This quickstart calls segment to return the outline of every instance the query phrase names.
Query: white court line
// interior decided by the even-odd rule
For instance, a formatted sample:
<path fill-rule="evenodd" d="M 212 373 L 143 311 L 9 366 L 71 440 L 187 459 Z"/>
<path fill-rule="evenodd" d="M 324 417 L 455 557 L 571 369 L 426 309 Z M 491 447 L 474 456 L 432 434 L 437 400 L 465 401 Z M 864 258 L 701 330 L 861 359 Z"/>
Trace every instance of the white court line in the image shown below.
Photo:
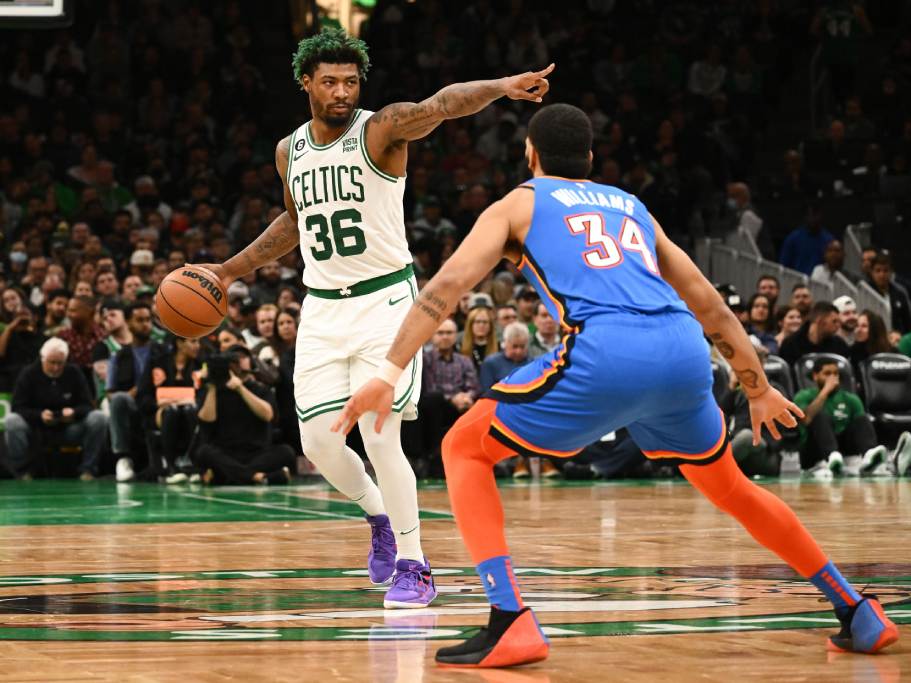
<path fill-rule="evenodd" d="M 337 498 L 319 497 L 301 494 L 293 490 L 286 490 L 281 492 L 277 491 L 273 493 L 280 493 L 283 495 L 305 500 L 309 500 L 325 502 L 335 502 L 343 504 L 351 504 L 357 506 L 356 502 L 349 500 L 342 500 Z M 423 506 L 419 506 L 419 510 L 435 514 L 442 515 L 448 518 L 452 518 L 453 513 Z M 425 521 L 437 521 L 435 520 L 422 520 Z"/>
<path fill-rule="evenodd" d="M 63 509 L 57 507 L 35 508 L 31 507 L 25 508 L 4 508 L 3 514 L 10 514 L 22 512 L 28 513 L 32 512 L 51 513 L 50 517 L 71 516 L 81 516 L 84 511 L 97 510 L 116 508 L 130 508 L 141 507 L 145 504 L 139 501 L 127 500 L 123 500 L 112 504 L 106 505 L 84 506 L 77 509 L 79 510 Z"/>
<path fill-rule="evenodd" d="M 141 535 L 144 543 L 152 543 L 159 540 L 167 543 L 176 538 L 186 538 L 201 537 L 199 543 L 189 545 L 206 545 L 204 538 L 213 537 L 225 539 L 226 543 L 233 545 L 262 545 L 261 531 L 235 529 L 227 540 L 224 531 L 214 532 L 189 531 L 184 532 L 165 530 L 153 532 L 137 532 L 136 535 Z M 30 542 L 35 543 L 33 532 L 36 525 L 20 526 L 14 527 L 0 527 L 0 534 L 4 535 L 3 541 L 10 541 L 9 546 L 0 542 L 0 551 L 18 552 L 22 550 L 21 538 L 28 536 Z M 332 531 L 355 529 L 363 529 L 363 524 L 346 524 L 331 527 Z M 174 522 L 169 524 L 178 529 L 185 528 L 184 524 L 224 524 L 225 522 Z M 53 543 L 55 548 L 65 548 L 84 549 L 86 544 L 62 545 L 55 539 L 48 539 Z M 132 527 L 148 524 L 143 522 L 139 524 L 93 525 L 77 525 L 80 526 L 116 526 L 135 531 Z M 270 523 L 279 522 L 285 524 L 307 523 L 314 520 L 303 520 L 299 523 L 292 520 L 275 520 L 270 522 L 250 522 L 254 523 Z M 327 538 L 320 541 L 322 543 L 348 543 L 350 539 L 337 539 Z M 11 529 L 22 529 L 24 533 L 19 537 L 4 533 Z M 257 540 L 245 541 L 236 538 L 243 535 L 255 535 Z M 298 534 L 297 529 L 277 530 L 281 533 Z M 247 524 L 247 522 L 232 522 L 232 524 Z M 43 525 L 55 527 L 72 525 Z M 128 540 L 132 541 L 136 537 L 132 535 Z M 106 540 L 114 540 L 111 536 Z M 0 560 L 1 566 L 5 560 Z"/>
<path fill-rule="evenodd" d="M 258 508 L 263 509 L 271 509 L 302 514 L 311 514 L 315 515 L 349 520 L 358 519 L 358 517 L 337 513 L 328 512 L 296 508 L 269 503 L 257 503 L 244 501 L 240 501 L 212 496 L 206 496 L 190 493 L 180 492 L 179 495 L 190 498 L 207 501 L 212 501 L 224 503 Z"/>
<path fill-rule="evenodd" d="M 97 491 L 97 496 L 85 493 L 72 493 L 50 494 L 28 494 L 0 495 L 0 500 L 24 498 L 30 500 L 45 498 L 59 499 L 62 498 L 76 498 L 83 499 L 104 496 L 109 497 L 117 495 L 114 490 Z"/>
<path fill-rule="evenodd" d="M 265 489 L 260 485 L 220 485 L 217 490 L 228 492 L 252 492 L 263 493 Z M 284 488 L 289 491 L 294 490 L 333 491 L 332 487 L 325 483 L 316 483 L 312 484 L 296 484 Z M 278 491 L 270 491 L 274 493 L 278 493 Z"/>

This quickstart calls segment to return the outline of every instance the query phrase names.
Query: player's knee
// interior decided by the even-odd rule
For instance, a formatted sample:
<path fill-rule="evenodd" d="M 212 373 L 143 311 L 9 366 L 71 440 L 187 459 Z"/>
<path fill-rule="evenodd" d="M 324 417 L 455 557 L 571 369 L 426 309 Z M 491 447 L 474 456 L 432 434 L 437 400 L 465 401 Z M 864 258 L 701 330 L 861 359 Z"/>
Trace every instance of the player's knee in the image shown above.
<path fill-rule="evenodd" d="M 725 511 L 739 498 L 743 497 L 753 485 L 743 474 L 734 460 L 730 443 L 722 457 L 708 464 L 696 465 L 684 465 L 680 468 L 686 479 L 717 507 Z"/>
<path fill-rule="evenodd" d="M 313 420 L 300 423 L 300 435 L 303 452 L 309 459 L 315 462 L 320 459 L 338 456 L 344 450 L 345 438 L 343 434 L 331 432 L 326 425 L 319 424 Z"/>
<path fill-rule="evenodd" d="M 378 416 L 375 412 L 362 415 L 358 421 L 359 430 L 363 444 L 368 453 L 383 453 L 399 448 L 401 441 L 402 413 L 391 412 L 387 414 L 382 424 L 381 432 L 377 433 L 376 426 Z"/>
<path fill-rule="evenodd" d="M 378 435 L 372 425 L 368 428 L 362 428 L 360 431 L 362 441 L 365 449 L 369 455 L 384 455 L 391 449 L 398 449 L 400 446 L 400 438 L 398 432 L 385 429 Z"/>
<path fill-rule="evenodd" d="M 448 466 L 451 462 L 453 457 L 455 436 L 454 435 L 454 429 L 450 429 L 445 435 L 441 444 L 441 455 L 444 467 Z"/>
<path fill-rule="evenodd" d="M 484 456 L 483 440 L 484 432 L 468 427 L 462 427 L 457 423 L 444 436 L 441 446 L 441 455 L 445 467 L 451 466 L 458 458 L 480 457 Z"/>

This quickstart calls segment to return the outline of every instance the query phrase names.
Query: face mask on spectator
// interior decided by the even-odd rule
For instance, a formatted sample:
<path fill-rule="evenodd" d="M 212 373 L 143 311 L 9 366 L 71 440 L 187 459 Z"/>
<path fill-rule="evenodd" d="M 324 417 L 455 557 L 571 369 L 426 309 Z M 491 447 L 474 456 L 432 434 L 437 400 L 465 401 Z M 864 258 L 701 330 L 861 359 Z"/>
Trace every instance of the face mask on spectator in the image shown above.
<path fill-rule="evenodd" d="M 24 264 L 27 260 L 27 253 L 20 251 L 12 251 L 9 256 L 11 263 L 18 264 Z"/>

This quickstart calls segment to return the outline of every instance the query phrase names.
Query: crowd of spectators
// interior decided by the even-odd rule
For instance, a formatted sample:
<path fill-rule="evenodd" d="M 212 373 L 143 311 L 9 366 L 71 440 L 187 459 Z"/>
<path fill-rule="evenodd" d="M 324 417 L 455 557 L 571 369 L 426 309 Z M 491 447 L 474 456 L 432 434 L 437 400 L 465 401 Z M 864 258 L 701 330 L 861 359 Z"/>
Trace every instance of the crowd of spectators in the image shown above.
<path fill-rule="evenodd" d="M 866 411 L 863 378 L 870 378 L 869 363 L 878 361 L 899 370 L 897 405 L 908 417 L 904 424 L 911 423 L 911 362 L 901 359 L 911 355 L 911 333 L 870 310 L 859 311 L 856 303 L 850 296 L 839 296 L 833 301 L 815 301 L 807 285 L 795 284 L 790 293 L 782 292 L 777 277 L 763 274 L 756 283 L 756 291 L 748 298 L 743 297 L 729 285 L 719 285 L 719 292 L 742 323 L 765 367 L 772 385 L 795 402 L 807 414 L 796 431 L 777 442 L 764 431 L 759 447 L 753 445 L 748 402 L 726 360 L 713 349 L 713 364 L 723 369 L 715 375 L 715 396 L 729 418 L 735 457 L 746 472 L 763 475 L 779 473 L 783 449 L 792 449 L 799 454 L 801 468 L 823 478 L 842 474 L 903 475 L 911 465 L 911 436 L 882 427 L 877 432 Z M 872 270 L 875 264 L 890 264 L 889 255 L 870 249 L 877 254 L 866 262 L 866 277 L 875 282 Z M 891 271 L 881 275 L 896 293 L 907 298 L 904 288 L 890 280 Z M 897 443 L 891 452 L 885 444 Z"/>
<path fill-rule="evenodd" d="M 281 481 L 300 446 L 290 386 L 301 297 L 302 260 L 296 251 L 231 285 L 226 324 L 208 339 L 175 341 L 157 323 L 152 297 L 164 275 L 186 262 L 220 262 L 251 241 L 282 211 L 282 191 L 273 163 L 274 143 L 309 116 L 287 64 L 295 43 L 287 2 L 266 0 L 255 8 L 235 0 L 213 5 L 172 0 L 85 1 L 71 30 L 11 33 L 0 44 L 0 334 L 0 392 L 13 395 L 7 426 L 8 461 L 17 476 L 25 474 L 22 443 L 43 453 L 43 433 L 81 444 L 79 468 L 85 479 L 114 469 L 125 479 L 136 474 L 133 456 L 143 451 L 146 475 L 178 478 L 195 467 L 217 481 Z M 379 1 L 362 30 L 373 60 L 360 105 L 374 110 L 391 101 L 419 99 L 454 81 L 500 76 L 556 62 L 551 98 L 576 103 L 589 114 L 595 133 L 592 179 L 636 192 L 671 235 L 686 247 L 693 237 L 747 230 L 766 253 L 823 280 L 843 269 L 842 226 L 825 224 L 826 202 L 849 194 L 873 196 L 907 175 L 911 122 L 903 107 L 911 78 L 907 2 L 741 2 L 701 3 L 690 0 L 625 3 L 591 0 L 569 10 L 518 0 L 472 0 L 451 17 L 444 2 Z M 517 366 L 559 344 L 555 322 L 515 269 L 503 266 L 466 297 L 426 350 L 420 421 L 405 428 L 406 451 L 421 471 L 438 469 L 439 436 L 490 386 Z M 451 120 L 409 149 L 405 226 L 421 285 L 455 249 L 483 210 L 527 176 L 523 142 L 530 107 L 499 101 L 473 117 Z M 872 251 L 864 275 L 890 301 L 891 321 L 835 301 L 836 316 L 813 305 L 807 288 L 783 296 L 769 279 L 738 302 L 738 312 L 761 347 L 784 358 L 835 346 L 855 362 L 889 347 L 911 352 L 911 306 L 887 252 Z M 776 143 L 772 121 L 786 108 L 787 90 L 818 43 L 833 88 L 827 135 L 786 151 L 782 170 L 760 168 L 763 147 Z M 211 405 L 215 400 L 271 426 L 257 431 L 259 463 L 235 462 L 238 454 L 212 438 Z M 622 431 L 583 457 L 585 471 L 640 474 L 648 468 Z M 872 80 L 855 72 L 866 36 L 884 27 L 902 27 L 884 46 Z M 764 200 L 806 201 L 806 222 L 778 229 L 762 215 Z M 26 377 L 74 387 L 32 413 Z M 215 384 L 207 376 L 214 357 L 229 359 L 230 371 Z M 620 469 L 599 466 L 604 450 L 630 454 Z M 541 474 L 556 477 L 559 467 L 545 460 Z M 529 464 L 519 461 L 514 472 L 525 477 Z"/>

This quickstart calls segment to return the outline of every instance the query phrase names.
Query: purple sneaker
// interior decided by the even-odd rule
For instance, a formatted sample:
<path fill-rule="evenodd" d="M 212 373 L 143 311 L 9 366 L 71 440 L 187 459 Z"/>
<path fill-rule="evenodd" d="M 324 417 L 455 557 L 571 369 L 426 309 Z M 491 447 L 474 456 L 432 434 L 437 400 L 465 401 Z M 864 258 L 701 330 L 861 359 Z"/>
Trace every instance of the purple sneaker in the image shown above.
<path fill-rule="evenodd" d="M 368 558 L 368 573 L 370 581 L 375 585 L 387 585 L 393 577 L 395 570 L 395 561 L 397 549 L 394 534 L 390 524 L 388 516 L 384 515 L 365 516 L 372 529 L 371 549 Z"/>
<path fill-rule="evenodd" d="M 384 602 L 384 608 L 420 608 L 427 607 L 437 595 L 430 567 L 425 558 L 423 562 L 405 559 L 401 559 L 396 562 L 396 570 L 392 585 L 385 595 Z"/>

